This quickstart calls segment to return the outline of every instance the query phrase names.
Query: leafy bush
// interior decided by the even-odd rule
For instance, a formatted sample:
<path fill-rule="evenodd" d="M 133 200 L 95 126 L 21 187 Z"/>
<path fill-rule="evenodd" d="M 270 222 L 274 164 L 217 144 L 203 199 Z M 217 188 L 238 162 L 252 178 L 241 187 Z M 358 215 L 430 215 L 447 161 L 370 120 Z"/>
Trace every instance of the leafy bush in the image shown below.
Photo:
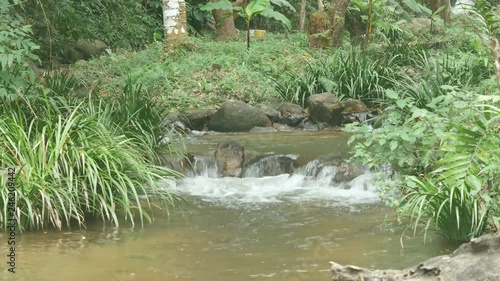
<path fill-rule="evenodd" d="M 440 96 L 434 97 L 423 107 L 418 106 L 413 97 L 401 98 L 392 91 L 387 96 L 395 100 L 395 104 L 388 107 L 385 114 L 380 117 L 384 120 L 383 127 L 370 132 L 366 127 L 362 127 L 365 133 L 353 135 L 350 142 L 355 142 L 353 157 L 373 167 L 381 168 L 389 163 L 396 172 L 407 175 L 405 182 L 400 185 L 399 193 L 388 186 L 382 186 L 380 191 L 389 195 L 388 202 L 399 210 L 403 216 L 410 216 L 416 228 L 423 222 L 426 230 L 431 227 L 438 230 L 445 238 L 454 243 L 466 241 L 483 233 L 488 224 L 498 227 L 500 202 L 498 184 L 500 173 L 500 141 L 497 136 L 500 131 L 499 121 L 500 115 L 498 96 L 484 96 L 461 91 L 450 91 Z M 405 194 L 402 199 L 398 194 Z"/>
<path fill-rule="evenodd" d="M 34 72 L 31 63 L 38 61 L 38 57 L 33 53 L 40 48 L 34 43 L 30 37 L 31 30 L 30 25 L 25 24 L 22 18 L 16 15 L 13 7 L 8 0 L 0 0 L 0 101 L 7 99 L 13 98 L 18 90 L 26 86 L 27 82 L 34 81 Z"/>
<path fill-rule="evenodd" d="M 82 98 L 73 93 L 78 84 L 73 76 L 60 73 L 45 77 L 44 86 L 38 85 L 27 88 L 0 106 L 0 187 L 0 224 L 5 230 L 8 217 L 8 191 L 3 171 L 9 167 L 17 167 L 16 186 L 18 221 L 21 231 L 52 226 L 61 229 L 65 223 L 69 227 L 74 221 L 81 227 L 89 214 L 118 225 L 121 214 L 133 224 L 135 218 L 150 220 L 150 215 L 146 209 L 151 206 L 151 200 L 158 200 L 166 206 L 176 204 L 179 199 L 158 186 L 157 182 L 164 177 L 180 176 L 169 169 L 157 166 L 159 148 L 167 151 L 171 148 L 160 145 L 159 140 L 164 132 L 160 122 L 165 111 L 164 104 L 156 103 L 140 91 L 140 87 L 129 84 L 121 101 L 106 102 L 101 99 L 97 100 L 90 96 Z"/>

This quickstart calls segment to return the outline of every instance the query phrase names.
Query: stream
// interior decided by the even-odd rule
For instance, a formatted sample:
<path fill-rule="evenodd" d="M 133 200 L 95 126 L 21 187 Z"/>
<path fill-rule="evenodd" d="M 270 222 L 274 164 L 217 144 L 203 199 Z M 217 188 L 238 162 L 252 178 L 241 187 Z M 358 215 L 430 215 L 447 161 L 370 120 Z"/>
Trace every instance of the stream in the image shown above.
<path fill-rule="evenodd" d="M 187 203 L 172 210 L 170 216 L 157 214 L 152 224 L 132 228 L 126 225 L 119 228 L 105 227 L 99 222 L 90 223 L 85 230 L 58 231 L 52 230 L 30 232 L 17 237 L 17 274 L 11 274 L 2 269 L 0 280 L 75 281 L 178 280 L 235 281 L 253 280 L 310 281 L 331 280 L 328 261 L 379 269 L 388 268 L 400 269 L 412 266 L 433 256 L 449 253 L 440 237 L 430 236 L 423 244 L 423 236 L 415 236 L 409 230 L 403 235 L 403 228 L 396 223 L 394 215 L 380 200 L 373 185 L 375 174 L 365 171 L 350 181 L 332 184 L 332 180 L 338 171 L 320 163 L 318 159 L 327 154 L 345 158 L 348 151 L 346 133 L 320 131 L 322 132 L 288 132 L 268 134 L 227 134 L 190 137 L 185 142 L 186 150 L 201 156 L 196 159 L 201 168 L 198 173 L 178 182 L 164 181 L 165 188 L 185 198 Z M 297 167 L 293 174 L 259 177 L 259 168 L 247 169 L 244 178 L 218 178 L 209 158 L 219 142 L 240 140 L 246 150 L 265 155 L 287 155 L 295 159 Z M 7 245 L 3 244 L 0 249 L 5 254 Z"/>

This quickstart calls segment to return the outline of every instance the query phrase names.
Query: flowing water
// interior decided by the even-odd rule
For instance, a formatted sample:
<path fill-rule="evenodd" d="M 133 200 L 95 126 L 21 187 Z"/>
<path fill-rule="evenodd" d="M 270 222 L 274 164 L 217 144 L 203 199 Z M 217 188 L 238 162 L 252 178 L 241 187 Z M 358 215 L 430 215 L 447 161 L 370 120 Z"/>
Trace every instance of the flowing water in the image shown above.
<path fill-rule="evenodd" d="M 182 195 L 188 203 L 172 211 L 171 216 L 157 215 L 153 223 L 142 228 L 104 228 L 99 223 L 89 224 L 86 230 L 33 232 L 17 236 L 17 274 L 12 274 L 2 270 L 0 280 L 80 281 L 175 280 L 236 281 L 245 280 L 330 280 L 328 261 L 374 268 L 405 268 L 446 251 L 441 240 L 433 236 L 424 246 L 422 237 L 411 238 L 401 235 L 402 231 L 395 223 L 389 209 L 381 204 L 372 185 L 374 174 L 365 172 L 348 182 L 334 183 L 332 179 L 338 171 L 333 167 L 319 165 L 318 158 L 325 154 L 346 155 L 346 135 L 329 132 L 281 133 L 263 135 L 232 134 L 198 137 L 187 141 L 188 150 L 200 153 L 212 151 L 220 141 L 240 140 L 248 151 L 293 155 L 300 167 L 294 173 L 260 178 L 251 176 L 259 173 L 257 167 L 244 178 L 217 178 L 208 158 L 198 157 L 200 163 L 205 165 L 201 173 L 179 182 L 164 181 L 171 191 Z M 7 251 L 5 243 L 1 248 L 2 254 Z"/>

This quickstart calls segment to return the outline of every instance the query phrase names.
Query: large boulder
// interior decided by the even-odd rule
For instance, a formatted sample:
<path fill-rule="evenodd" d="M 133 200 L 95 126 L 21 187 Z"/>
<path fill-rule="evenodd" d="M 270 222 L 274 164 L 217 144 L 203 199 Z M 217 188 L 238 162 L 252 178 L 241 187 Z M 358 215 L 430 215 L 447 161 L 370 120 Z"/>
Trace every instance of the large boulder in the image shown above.
<path fill-rule="evenodd" d="M 226 177 L 241 177 L 243 167 L 244 159 L 244 149 L 243 145 L 239 142 L 226 142 L 218 145 L 215 154 L 215 159 L 217 164 L 218 172 L 219 176 Z"/>
<path fill-rule="evenodd" d="M 210 119 L 212 116 L 216 111 L 217 110 L 213 109 L 209 108 L 210 109 L 196 109 L 188 110 L 183 113 L 181 117 L 181 119 L 190 129 L 195 130 L 201 131 L 206 128 Z"/>
<path fill-rule="evenodd" d="M 331 124 L 336 123 L 334 119 L 334 114 L 337 115 L 342 112 L 338 106 L 338 98 L 334 95 L 328 92 L 312 95 L 308 97 L 307 101 L 309 108 L 310 120 L 316 123 L 326 123 Z"/>
<path fill-rule="evenodd" d="M 331 266 L 332 280 L 337 281 L 356 281 L 360 280 L 383 281 L 431 281 L 442 280 L 465 281 L 475 281 L 500 280 L 500 233 L 498 230 L 496 233 L 482 236 L 460 246 L 453 254 L 440 256 L 430 259 L 412 268 L 401 270 L 372 270 L 350 265 L 343 266 L 334 262 L 330 262 Z"/>
<path fill-rule="evenodd" d="M 278 109 L 278 110 L 281 114 L 281 122 L 286 125 L 295 127 L 301 123 L 307 118 L 307 114 L 303 108 L 299 105 L 291 103 L 286 102 L 281 105 Z"/>
<path fill-rule="evenodd" d="M 353 121 L 364 121 L 369 110 L 364 103 L 358 100 L 350 99 L 343 101 L 338 101 L 337 97 L 330 93 L 324 93 L 320 94 L 312 95 L 308 98 L 309 112 L 311 121 L 318 123 L 326 123 L 330 125 L 334 125 L 339 126 L 345 123 L 349 123 Z"/>
<path fill-rule="evenodd" d="M 265 114 L 258 109 L 243 102 L 239 101 L 226 101 L 211 118 L 208 124 L 209 129 L 212 130 L 222 132 L 241 132 L 248 131 L 255 127 L 268 127 L 272 126 L 271 122 Z"/>

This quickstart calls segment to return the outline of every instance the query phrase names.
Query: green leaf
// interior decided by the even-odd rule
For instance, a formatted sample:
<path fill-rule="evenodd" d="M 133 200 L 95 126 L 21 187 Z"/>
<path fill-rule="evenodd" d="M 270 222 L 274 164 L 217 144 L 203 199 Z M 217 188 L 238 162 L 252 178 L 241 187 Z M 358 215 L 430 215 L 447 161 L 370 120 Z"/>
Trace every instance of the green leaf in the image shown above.
<path fill-rule="evenodd" d="M 390 142 L 390 147 L 391 151 L 394 151 L 398 146 L 398 142 L 394 140 Z"/>
<path fill-rule="evenodd" d="M 290 20 L 285 16 L 282 14 L 276 11 L 272 10 L 273 9 L 269 7 L 267 8 L 261 12 L 261 15 L 265 17 L 272 18 L 279 21 L 286 27 L 287 27 L 289 31 L 292 27 Z"/>
<path fill-rule="evenodd" d="M 270 0 L 254 0 L 248 4 L 244 9 L 244 12 L 247 19 L 250 20 L 255 15 L 260 13 L 265 10 L 269 6 L 270 2 Z"/>
<path fill-rule="evenodd" d="M 406 100 L 397 100 L 396 103 L 399 108 L 403 109 L 405 108 L 407 104 Z"/>
<path fill-rule="evenodd" d="M 387 89 L 385 92 L 386 96 L 391 99 L 398 99 L 398 95 L 395 91 L 391 89 Z"/>
<path fill-rule="evenodd" d="M 296 12 L 296 10 L 288 1 L 284 0 L 271 0 L 271 3 L 280 7 L 284 7 L 289 9 L 290 11 L 295 12 Z"/>

